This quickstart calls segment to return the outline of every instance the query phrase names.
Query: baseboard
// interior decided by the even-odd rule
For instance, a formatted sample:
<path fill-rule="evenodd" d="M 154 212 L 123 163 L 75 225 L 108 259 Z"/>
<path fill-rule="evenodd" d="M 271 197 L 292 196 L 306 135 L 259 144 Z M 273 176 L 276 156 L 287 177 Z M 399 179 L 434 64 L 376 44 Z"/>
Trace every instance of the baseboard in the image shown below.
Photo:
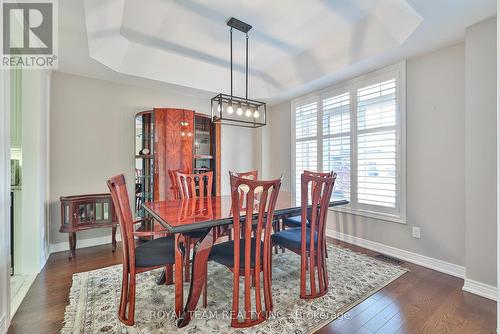
<path fill-rule="evenodd" d="M 50 255 L 50 248 L 47 248 L 46 253 L 42 255 L 40 270 L 41 272 L 45 266 L 47 262 Z"/>
<path fill-rule="evenodd" d="M 346 234 L 329 229 L 328 229 L 326 233 L 330 237 L 352 244 L 380 253 L 412 263 L 450 275 L 461 278 L 465 278 L 465 267 L 415 253 L 379 243 Z"/>
<path fill-rule="evenodd" d="M 473 280 L 466 278 L 465 278 L 464 282 L 463 291 L 469 292 L 495 301 L 497 300 L 497 288 L 491 285 L 490 285 Z"/>
<path fill-rule="evenodd" d="M 77 244 L 76 248 L 78 249 L 96 246 L 107 244 L 111 244 L 111 235 L 100 237 L 85 239 L 77 240 Z M 69 251 L 69 242 L 62 242 L 60 243 L 50 244 L 49 248 L 50 254 L 65 251 Z M 117 241 L 121 240 L 120 234 L 118 232 L 116 236 Z"/>
<path fill-rule="evenodd" d="M 4 313 L 0 319 L 0 333 L 3 334 L 7 333 L 7 327 L 6 318 L 6 314 Z"/>

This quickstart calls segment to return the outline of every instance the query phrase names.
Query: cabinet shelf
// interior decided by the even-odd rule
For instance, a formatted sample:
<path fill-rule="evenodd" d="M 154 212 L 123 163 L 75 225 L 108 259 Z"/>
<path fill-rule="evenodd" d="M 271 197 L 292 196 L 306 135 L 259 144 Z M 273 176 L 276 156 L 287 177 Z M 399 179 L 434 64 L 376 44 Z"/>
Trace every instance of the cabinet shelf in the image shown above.
<path fill-rule="evenodd" d="M 136 155 L 135 158 L 151 159 L 155 157 L 152 155 Z"/>
<path fill-rule="evenodd" d="M 192 156 L 196 159 L 213 159 L 213 156 L 211 155 L 194 155 Z"/>
<path fill-rule="evenodd" d="M 144 133 L 143 133 L 136 134 L 136 137 L 139 138 L 151 139 L 154 138 L 154 134 Z"/>
<path fill-rule="evenodd" d="M 136 179 L 150 179 L 154 176 L 150 175 L 140 175 L 136 176 Z"/>

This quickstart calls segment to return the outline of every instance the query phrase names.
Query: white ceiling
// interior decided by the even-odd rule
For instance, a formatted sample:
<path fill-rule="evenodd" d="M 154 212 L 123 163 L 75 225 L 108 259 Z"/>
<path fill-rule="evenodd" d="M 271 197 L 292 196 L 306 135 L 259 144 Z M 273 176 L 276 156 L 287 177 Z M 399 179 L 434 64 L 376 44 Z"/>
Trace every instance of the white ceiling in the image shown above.
<path fill-rule="evenodd" d="M 207 98 L 219 92 L 229 93 L 229 29 L 224 22 L 232 16 L 251 24 L 249 62 L 250 68 L 249 97 L 273 103 L 289 98 L 381 66 L 463 40 L 466 27 L 496 14 L 496 0 L 272 0 L 235 1 L 231 0 L 73 0 L 59 2 L 60 49 L 59 70 L 102 79 L 144 86 L 166 88 Z M 244 95 L 244 34 L 234 30 L 235 90 L 236 95 Z"/>

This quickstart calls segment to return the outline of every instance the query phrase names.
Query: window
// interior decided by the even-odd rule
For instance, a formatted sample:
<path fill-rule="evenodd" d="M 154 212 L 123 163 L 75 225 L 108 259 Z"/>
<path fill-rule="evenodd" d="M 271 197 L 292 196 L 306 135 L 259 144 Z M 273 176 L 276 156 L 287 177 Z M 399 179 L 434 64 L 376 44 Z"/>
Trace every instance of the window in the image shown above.
<path fill-rule="evenodd" d="M 338 174 L 332 197 L 336 199 L 346 199 L 350 202 L 349 206 L 334 209 L 365 216 L 400 222 L 405 221 L 405 74 L 405 64 L 401 63 L 385 69 L 308 96 L 304 99 L 293 100 L 292 143 L 292 170 L 294 192 L 300 195 L 300 176 L 304 170 L 334 171 Z"/>

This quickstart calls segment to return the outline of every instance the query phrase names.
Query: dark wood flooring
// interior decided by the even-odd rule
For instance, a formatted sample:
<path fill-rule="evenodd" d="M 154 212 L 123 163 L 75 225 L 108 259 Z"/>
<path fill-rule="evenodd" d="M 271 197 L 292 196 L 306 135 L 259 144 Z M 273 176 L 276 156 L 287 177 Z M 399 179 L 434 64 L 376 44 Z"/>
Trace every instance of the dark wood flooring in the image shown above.
<path fill-rule="evenodd" d="M 411 270 L 349 311 L 348 315 L 331 323 L 318 332 L 323 334 L 340 333 L 496 333 L 496 302 L 462 291 L 463 280 L 415 265 L 408 263 L 403 263 Z M 66 252 L 52 254 L 43 270 L 36 279 L 13 319 L 8 333 L 34 334 L 39 333 L 58 333 L 61 328 L 72 280 L 72 274 L 108 266 L 121 262 L 120 246 L 114 254 L 109 245 L 77 250 L 77 257 L 69 261 Z M 337 241 L 332 242 L 375 257 L 378 253 Z"/>

